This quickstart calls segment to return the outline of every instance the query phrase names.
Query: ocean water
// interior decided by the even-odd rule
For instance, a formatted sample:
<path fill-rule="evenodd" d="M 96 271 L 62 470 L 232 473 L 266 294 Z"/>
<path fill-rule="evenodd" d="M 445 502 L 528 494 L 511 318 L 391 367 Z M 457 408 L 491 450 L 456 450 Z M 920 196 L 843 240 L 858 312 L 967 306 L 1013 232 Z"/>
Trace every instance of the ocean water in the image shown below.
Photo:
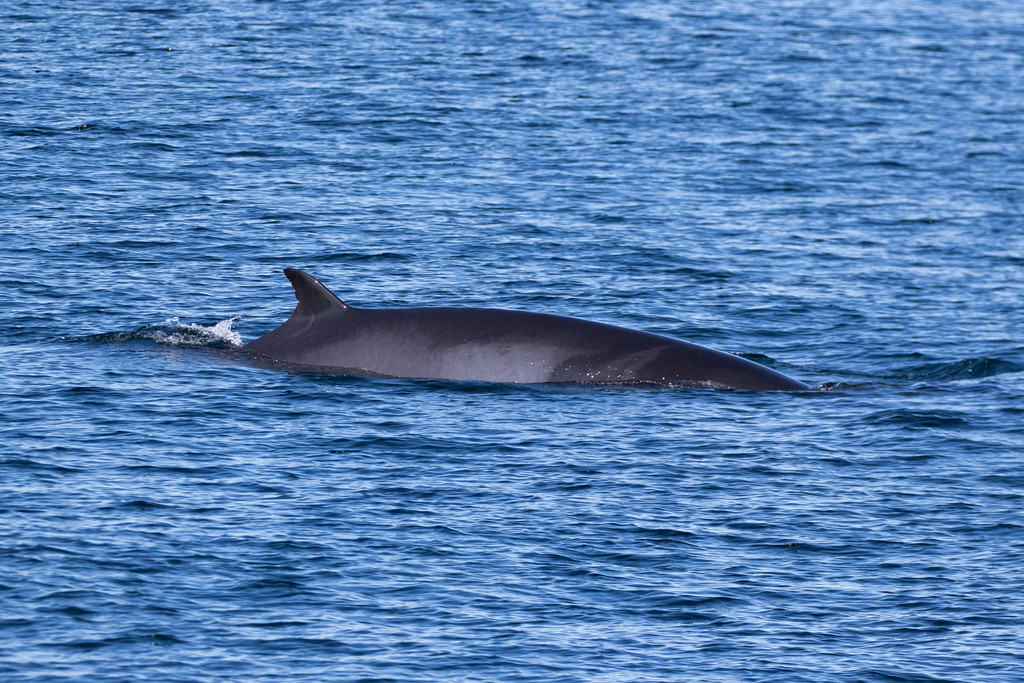
<path fill-rule="evenodd" d="M 150 681 L 1024 681 L 1024 10 L 1018 1 L 552 2 L 8 1 L 0 13 L 0 680 Z M 283 267 L 307 269 L 354 306 L 491 306 L 578 316 L 695 341 L 759 361 L 813 385 L 808 393 L 523 386 L 378 379 L 276 371 L 247 364 L 236 348 L 283 322 L 295 304 Z"/>

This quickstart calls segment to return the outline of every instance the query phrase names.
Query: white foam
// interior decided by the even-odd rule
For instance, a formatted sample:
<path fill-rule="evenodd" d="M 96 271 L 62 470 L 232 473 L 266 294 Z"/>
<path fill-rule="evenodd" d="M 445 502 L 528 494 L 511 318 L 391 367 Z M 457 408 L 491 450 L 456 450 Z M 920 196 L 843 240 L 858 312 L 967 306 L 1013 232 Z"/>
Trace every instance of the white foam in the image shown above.
<path fill-rule="evenodd" d="M 239 318 L 237 316 L 221 321 L 213 325 L 207 326 L 194 323 L 181 323 L 179 317 L 175 316 L 164 321 L 167 328 L 157 329 L 152 332 L 152 339 L 159 343 L 181 346 L 205 346 L 214 343 L 225 343 L 234 347 L 242 346 L 241 334 L 231 329 L 233 322 Z"/>

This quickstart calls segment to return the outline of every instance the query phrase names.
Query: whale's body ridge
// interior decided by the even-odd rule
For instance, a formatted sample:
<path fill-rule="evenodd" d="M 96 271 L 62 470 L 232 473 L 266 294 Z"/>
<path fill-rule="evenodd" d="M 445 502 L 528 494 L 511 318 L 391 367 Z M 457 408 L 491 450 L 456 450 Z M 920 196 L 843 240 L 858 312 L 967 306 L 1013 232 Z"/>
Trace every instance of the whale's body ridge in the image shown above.
<path fill-rule="evenodd" d="M 480 381 L 523 384 L 568 383 L 687 385 L 750 390 L 801 390 L 809 387 L 772 369 L 737 356 L 664 336 L 566 316 L 499 309 L 459 308 L 360 309 L 346 305 L 314 277 L 290 267 L 284 271 L 296 291 L 297 306 L 286 323 L 242 347 L 247 352 L 291 365 L 382 377 Z"/>

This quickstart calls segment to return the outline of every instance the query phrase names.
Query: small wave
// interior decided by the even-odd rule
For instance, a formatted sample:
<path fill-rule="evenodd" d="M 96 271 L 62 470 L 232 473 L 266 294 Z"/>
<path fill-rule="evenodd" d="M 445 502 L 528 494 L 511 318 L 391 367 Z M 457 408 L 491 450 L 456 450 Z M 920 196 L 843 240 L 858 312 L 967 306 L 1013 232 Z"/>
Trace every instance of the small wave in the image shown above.
<path fill-rule="evenodd" d="M 210 325 L 203 325 L 196 323 L 182 323 L 178 317 L 170 317 L 162 324 L 145 326 L 132 331 L 104 333 L 69 339 L 69 341 L 81 341 L 99 343 L 124 343 L 134 341 L 150 341 L 163 345 L 188 347 L 225 348 L 236 348 L 242 346 L 241 334 L 231 329 L 233 324 L 240 317 L 236 316 Z"/>
<path fill-rule="evenodd" d="M 949 362 L 941 362 L 929 363 L 905 368 L 895 376 L 901 379 L 920 380 L 954 380 L 989 377 L 1001 374 L 1019 372 L 1024 371 L 1024 365 L 1014 362 L 995 358 L 979 357 Z"/>
<path fill-rule="evenodd" d="M 940 410 L 918 410 L 903 408 L 878 411 L 868 416 L 865 421 L 870 424 L 883 425 L 890 424 L 912 428 L 935 428 L 956 429 L 971 428 L 971 424 L 966 413 L 960 411 Z"/>

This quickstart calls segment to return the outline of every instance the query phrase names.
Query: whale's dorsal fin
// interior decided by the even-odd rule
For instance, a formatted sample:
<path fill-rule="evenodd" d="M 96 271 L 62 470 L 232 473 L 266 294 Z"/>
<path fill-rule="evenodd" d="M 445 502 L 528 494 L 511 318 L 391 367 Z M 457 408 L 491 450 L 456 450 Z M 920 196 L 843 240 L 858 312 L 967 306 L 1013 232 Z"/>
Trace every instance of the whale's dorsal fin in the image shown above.
<path fill-rule="evenodd" d="M 315 278 L 300 270 L 285 267 L 284 271 L 294 288 L 296 298 L 298 302 L 292 317 L 301 317 L 317 315 L 333 308 L 342 309 L 342 310 L 350 308 Z"/>

